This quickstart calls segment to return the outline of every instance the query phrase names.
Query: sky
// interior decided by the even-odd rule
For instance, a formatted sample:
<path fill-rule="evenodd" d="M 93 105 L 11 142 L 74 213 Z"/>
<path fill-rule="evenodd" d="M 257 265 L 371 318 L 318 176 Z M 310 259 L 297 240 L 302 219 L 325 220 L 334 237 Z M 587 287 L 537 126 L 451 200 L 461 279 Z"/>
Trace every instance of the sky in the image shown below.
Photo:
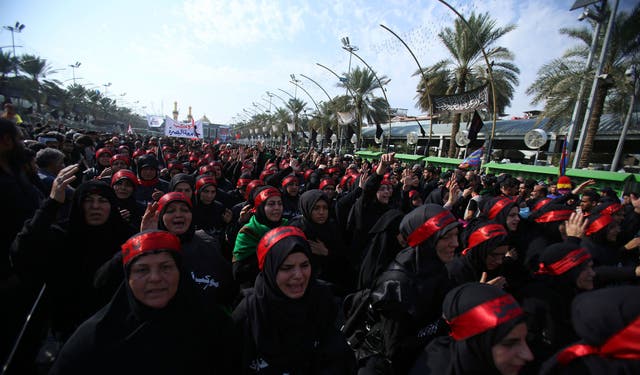
<path fill-rule="evenodd" d="M 359 47 L 357 52 L 377 73 L 388 77 L 387 94 L 391 107 L 407 109 L 410 116 L 423 114 L 416 106 L 417 65 L 399 41 L 378 25 L 383 24 L 402 36 L 424 68 L 448 56 L 437 35 L 442 28 L 453 25 L 456 16 L 437 0 L 315 0 L 279 1 L 240 0 L 228 1 L 206 0 L 122 0 L 99 1 L 67 0 L 26 0 L 18 1 L 0 0 L 0 18 L 3 25 L 14 25 L 16 21 L 26 25 L 23 31 L 14 35 L 17 54 L 34 54 L 46 60 L 57 72 L 48 77 L 62 82 L 65 86 L 73 83 L 73 69 L 68 66 L 81 61 L 81 66 L 75 70 L 76 82 L 100 90 L 120 105 L 132 108 L 138 113 L 170 115 L 177 100 L 181 118 L 186 117 L 189 105 L 196 120 L 204 115 L 213 123 L 229 124 L 240 120 L 239 113 L 263 111 L 270 105 L 267 90 L 287 101 L 288 97 L 282 90 L 300 98 L 313 110 L 313 102 L 328 101 L 326 95 L 303 74 L 313 79 L 333 97 L 344 93 L 333 75 L 315 64 L 320 63 L 341 74 L 348 71 L 349 53 L 342 49 L 341 38 L 348 36 L 352 45 Z M 575 0 L 451 0 L 451 4 L 467 18 L 470 14 L 488 12 L 500 27 L 513 23 L 518 27 L 498 42 L 515 54 L 515 64 L 522 70 L 511 106 L 505 111 L 512 116 L 521 116 L 525 110 L 542 109 L 542 104 L 534 105 L 525 93 L 542 65 L 561 55 L 574 42 L 557 31 L 563 27 L 581 27 L 580 10 L 568 11 Z M 11 49 L 11 33 L 3 28 L 0 32 L 0 45 L 5 52 Z M 639 0 L 620 0 L 620 10 L 630 9 Z M 312 98 L 289 82 L 293 73 Z M 282 101 L 274 95 L 270 107 L 283 107 Z M 353 57 L 352 67 L 363 64 Z"/>

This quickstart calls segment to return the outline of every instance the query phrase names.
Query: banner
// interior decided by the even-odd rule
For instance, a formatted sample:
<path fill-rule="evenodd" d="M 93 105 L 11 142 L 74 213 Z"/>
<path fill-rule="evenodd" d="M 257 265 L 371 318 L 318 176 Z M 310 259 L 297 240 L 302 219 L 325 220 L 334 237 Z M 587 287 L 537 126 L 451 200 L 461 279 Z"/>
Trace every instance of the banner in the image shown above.
<path fill-rule="evenodd" d="M 183 123 L 177 122 L 167 116 L 165 119 L 165 131 L 164 133 L 166 136 L 182 138 L 203 138 L 203 126 L 201 121 L 194 122 L 188 123 Z"/>
<path fill-rule="evenodd" d="M 155 115 L 149 115 L 145 116 L 147 117 L 148 126 L 154 128 L 161 127 L 163 123 L 163 116 Z"/>
<path fill-rule="evenodd" d="M 355 121 L 356 117 L 354 112 L 337 112 L 338 116 L 338 123 L 341 125 L 346 125 L 350 124 Z"/>
<path fill-rule="evenodd" d="M 431 98 L 434 114 L 449 113 L 463 113 L 472 112 L 477 109 L 484 109 L 488 108 L 488 87 L 485 83 L 485 85 L 470 91 L 459 94 L 449 95 L 431 95 Z"/>
<path fill-rule="evenodd" d="M 230 131 L 229 127 L 221 126 L 218 129 L 217 136 L 221 141 L 222 142 L 226 142 L 229 137 L 230 139 Z"/>

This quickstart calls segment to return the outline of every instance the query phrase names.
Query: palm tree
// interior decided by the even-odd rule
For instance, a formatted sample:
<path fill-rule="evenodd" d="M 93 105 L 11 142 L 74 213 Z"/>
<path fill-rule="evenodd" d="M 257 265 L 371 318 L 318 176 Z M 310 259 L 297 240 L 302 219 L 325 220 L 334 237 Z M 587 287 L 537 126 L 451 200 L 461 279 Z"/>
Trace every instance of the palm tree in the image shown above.
<path fill-rule="evenodd" d="M 294 126 L 294 130 L 292 133 L 292 139 L 297 138 L 298 130 L 302 128 L 299 117 L 299 113 L 303 111 L 307 104 L 301 100 L 297 98 L 292 98 L 288 100 L 286 107 L 292 114 L 292 119 Z"/>
<path fill-rule="evenodd" d="M 512 63 L 514 59 L 513 53 L 506 48 L 494 45 L 499 39 L 516 28 L 513 24 L 502 27 L 496 27 L 496 21 L 490 18 L 488 13 L 477 15 L 473 12 L 468 20 L 469 28 L 460 19 L 456 19 L 453 28 L 445 27 L 438 35 L 440 40 L 451 55 L 451 59 L 445 59 L 425 69 L 429 82 L 425 83 L 422 77 L 417 87 L 419 91 L 418 107 L 425 111 L 430 111 L 424 89 L 427 83 L 431 94 L 456 94 L 471 90 L 489 82 L 486 63 L 482 53 L 483 46 L 491 63 L 497 98 L 497 108 L 492 108 L 493 103 L 489 103 L 489 111 L 503 112 L 504 108 L 509 105 L 513 97 L 515 87 L 519 82 L 518 78 L 519 68 Z M 454 157 L 456 153 L 455 146 L 455 136 L 459 130 L 461 114 L 454 114 L 452 121 L 452 129 L 449 147 L 449 157 Z"/>
<path fill-rule="evenodd" d="M 0 52 L 0 73 L 2 76 L 2 80 L 4 81 L 9 73 L 14 71 L 17 66 L 18 62 L 16 58 L 10 52 L 4 53 L 6 52 Z"/>
<path fill-rule="evenodd" d="M 340 87 L 347 88 L 351 96 L 350 96 L 347 108 L 342 109 L 341 111 L 355 110 L 356 116 L 358 144 L 356 145 L 361 145 L 361 131 L 364 119 L 367 119 L 367 124 L 378 124 L 389 121 L 388 112 L 388 104 L 384 98 L 375 96 L 375 90 L 384 90 L 384 86 L 391 80 L 385 75 L 379 77 L 380 82 L 376 79 L 376 75 L 367 68 L 362 68 L 358 66 L 349 73 L 343 73 L 346 79 L 337 85 Z"/>
<path fill-rule="evenodd" d="M 36 104 L 36 110 L 39 110 L 40 99 L 41 79 L 45 78 L 50 74 L 54 72 L 46 60 L 34 55 L 26 54 L 19 57 L 19 69 L 28 76 L 31 82 L 29 93 L 27 95 L 29 99 L 33 100 Z"/>
<path fill-rule="evenodd" d="M 640 41 L 637 37 L 640 33 L 640 6 L 636 6 L 629 14 L 622 12 L 617 15 L 612 30 L 611 41 L 602 72 L 607 75 L 608 79 L 598 79 L 592 113 L 588 121 L 587 133 L 578 164 L 580 168 L 587 166 L 592 155 L 595 138 L 599 127 L 601 115 L 606 111 L 624 112 L 629 88 L 624 82 L 624 71 L 631 65 L 640 63 Z M 594 23 L 589 27 L 573 29 L 561 29 L 560 33 L 579 41 L 579 45 L 568 49 L 562 57 L 551 61 L 539 70 L 537 79 L 527 90 L 527 94 L 533 95 L 533 104 L 545 102 L 544 115 L 554 121 L 570 118 L 577 99 L 577 89 L 583 79 L 592 80 L 594 74 L 593 70 L 585 71 L 586 60 L 592 40 Z M 603 46 L 604 29 L 599 37 L 598 45 Z M 583 113 L 578 116 L 578 124 L 582 123 Z"/>

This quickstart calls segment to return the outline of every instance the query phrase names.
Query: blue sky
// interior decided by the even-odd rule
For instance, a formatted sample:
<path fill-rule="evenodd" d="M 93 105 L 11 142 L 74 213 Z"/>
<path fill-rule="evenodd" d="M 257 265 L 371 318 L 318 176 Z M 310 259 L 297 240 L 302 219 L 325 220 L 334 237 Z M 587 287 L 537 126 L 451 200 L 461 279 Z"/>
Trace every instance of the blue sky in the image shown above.
<path fill-rule="evenodd" d="M 415 106 L 415 89 L 419 79 L 411 75 L 418 69 L 409 54 L 393 36 L 378 25 L 384 24 L 400 35 L 414 51 L 422 66 L 427 66 L 447 56 L 436 35 L 440 29 L 453 23 L 455 15 L 435 0 L 339 1 L 293 1 L 139 0 L 83 1 L 79 0 L 41 1 L 32 0 L 14 1 L 3 0 L 0 10 L 1 25 L 13 25 L 17 20 L 27 26 L 22 33 L 14 35 L 18 54 L 29 53 L 47 59 L 54 69 L 67 68 L 49 77 L 71 84 L 72 72 L 68 65 L 79 61 L 83 64 L 75 73 L 79 83 L 104 89 L 101 85 L 112 82 L 106 93 L 121 104 L 136 108 L 139 113 L 170 114 L 175 100 L 183 117 L 191 105 L 196 119 L 205 114 L 214 123 L 229 123 L 243 108 L 254 109 L 253 102 L 268 106 L 267 90 L 287 98 L 278 88 L 299 96 L 313 109 L 312 100 L 289 82 L 291 73 L 295 74 L 316 101 L 327 100 L 322 91 L 299 74 L 313 78 L 333 96 L 344 93 L 336 85 L 335 77 L 315 64 L 322 63 L 340 74 L 348 69 L 349 54 L 341 49 L 341 37 L 349 36 L 351 43 L 359 47 L 358 53 L 379 73 L 391 78 L 387 94 L 392 107 L 407 108 L 411 116 L 422 113 Z M 515 22 L 517 29 L 504 37 L 500 44 L 512 50 L 521 71 L 520 84 L 508 113 L 520 116 L 523 111 L 541 107 L 532 105 L 524 92 L 534 79 L 537 71 L 543 64 L 560 55 L 572 42 L 557 33 L 561 27 L 582 26 L 577 18 L 581 11 L 568 12 L 574 0 L 543 0 L 535 1 L 501 0 L 467 1 L 457 0 L 449 2 L 467 17 L 472 12 L 489 12 L 500 26 Z M 11 45 L 11 32 L 3 29 L 0 35 L 0 46 Z M 638 0 L 621 0 L 620 9 L 629 9 Z M 282 105 L 274 96 L 273 105 Z"/>

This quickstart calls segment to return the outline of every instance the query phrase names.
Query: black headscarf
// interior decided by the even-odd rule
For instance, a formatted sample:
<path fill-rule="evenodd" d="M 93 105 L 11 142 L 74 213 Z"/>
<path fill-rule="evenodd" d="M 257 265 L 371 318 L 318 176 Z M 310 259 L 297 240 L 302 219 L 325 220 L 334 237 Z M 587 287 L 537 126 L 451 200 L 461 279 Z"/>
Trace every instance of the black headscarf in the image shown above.
<path fill-rule="evenodd" d="M 437 241 L 452 229 L 457 227 L 461 224 L 456 220 L 450 221 L 449 223 L 441 227 L 431 235 L 414 246 L 415 250 L 415 272 L 422 273 L 428 272 L 432 264 L 443 265 L 442 261 L 438 257 L 435 249 Z M 455 219 L 450 212 L 441 206 L 436 204 L 425 204 L 413 210 L 405 216 L 400 224 L 400 231 L 407 240 L 413 233 L 430 219 L 434 218 L 438 215 L 442 215 L 446 219 L 450 217 Z M 408 241 L 410 246 L 412 241 Z M 444 214 L 445 210 L 448 214 Z"/>
<path fill-rule="evenodd" d="M 501 266 L 494 270 L 488 270 L 486 266 L 486 261 L 489 253 L 498 247 L 507 244 L 508 235 L 505 228 L 501 225 L 493 221 L 473 220 L 465 229 L 462 236 L 462 242 L 465 249 L 462 256 L 455 259 L 447 265 L 451 278 L 458 283 L 476 281 L 480 280 L 483 272 L 487 272 L 487 280 L 490 280 L 502 274 Z M 474 233 L 482 231 L 484 228 L 493 228 L 498 231 L 503 230 L 504 234 L 495 235 L 495 236 L 474 246 L 469 242 L 470 238 Z M 495 229 L 496 224 L 501 229 Z"/>
<path fill-rule="evenodd" d="M 572 307 L 572 319 L 574 328 L 580 339 L 575 345 L 586 345 L 594 347 L 600 347 L 622 330 L 640 317 L 640 286 L 622 286 L 613 288 L 606 288 L 581 294 L 575 298 Z M 566 348 L 546 362 L 540 374 L 557 373 L 561 369 L 562 373 L 573 374 L 640 374 L 640 360 L 619 359 L 612 355 L 608 357 L 604 355 L 590 355 L 574 358 L 568 354 L 573 351 L 573 345 Z M 635 336 L 633 346 L 622 345 L 626 354 L 640 355 L 637 348 L 638 337 Z M 559 356 L 563 358 L 564 366 L 558 363 Z"/>
<path fill-rule="evenodd" d="M 288 236 L 275 243 L 265 256 L 262 270 L 256 278 L 253 294 L 247 297 L 247 316 L 253 338 L 258 354 L 264 357 L 267 362 L 281 368 L 292 369 L 304 369 L 314 365 L 310 362 L 319 336 L 326 332 L 333 323 L 335 314 L 330 307 L 332 298 L 328 289 L 317 284 L 313 272 L 303 297 L 294 300 L 286 296 L 276 284 L 276 276 L 281 265 L 290 254 L 302 251 L 311 261 L 311 251 L 304 237 Z"/>
<path fill-rule="evenodd" d="M 305 192 L 300 196 L 299 203 L 299 208 L 302 214 L 304 223 L 303 231 L 309 240 L 320 240 L 327 244 L 327 242 L 333 242 L 331 238 L 335 238 L 335 225 L 330 224 L 329 219 L 323 224 L 314 223 L 311 218 L 312 212 L 314 207 L 319 200 L 324 200 L 329 208 L 330 200 L 322 190 L 314 189 Z"/>
<path fill-rule="evenodd" d="M 520 314 L 486 331 L 462 340 L 456 340 L 450 339 L 451 366 L 453 371 L 448 373 L 463 374 L 475 373 L 480 374 L 500 374 L 493 362 L 492 347 L 497 344 L 517 325 L 524 322 L 524 315 Z M 484 303 L 508 295 L 501 289 L 487 284 L 475 283 L 468 283 L 455 288 L 448 293 L 443 303 L 443 316 L 450 322 L 471 309 Z M 513 307 L 519 309 L 518 305 Z"/>
<path fill-rule="evenodd" d="M 270 188 L 275 189 L 274 187 L 270 186 L 262 186 L 257 188 L 252 191 L 252 196 L 254 197 L 254 201 L 255 217 L 258 222 L 271 228 L 276 228 L 282 224 L 282 218 L 279 222 L 274 222 L 268 219 L 265 212 L 264 208 L 268 199 L 266 199 L 260 204 L 256 206 L 255 201 L 256 197 L 263 191 Z"/>
<path fill-rule="evenodd" d="M 192 195 L 188 198 L 190 198 L 191 202 L 194 202 L 195 182 L 195 180 L 193 176 L 183 173 L 178 173 L 172 177 L 169 186 L 169 192 L 174 191 L 175 187 L 180 183 L 186 183 L 190 186 L 192 190 Z"/>
<path fill-rule="evenodd" d="M 93 180 L 80 185 L 74 194 L 68 224 L 68 246 L 79 253 L 82 264 L 78 270 L 84 274 L 92 285 L 93 273 L 105 262 L 118 252 L 121 246 L 135 231 L 123 220 L 118 210 L 117 199 L 113 190 L 105 182 Z M 91 226 L 86 223 L 83 205 L 84 198 L 92 194 L 97 194 L 107 199 L 111 205 L 108 219 L 104 224 L 97 226 Z"/>
<path fill-rule="evenodd" d="M 195 225 L 194 219 L 192 214 L 192 219 L 189 227 L 186 232 L 178 236 L 182 244 L 184 244 L 192 240 L 196 230 Z M 163 221 L 163 217 L 168 207 L 172 202 L 165 204 L 158 216 L 158 222 L 157 227 L 161 230 L 168 231 Z M 193 213 L 191 206 L 184 201 L 187 205 L 192 213 Z"/>

